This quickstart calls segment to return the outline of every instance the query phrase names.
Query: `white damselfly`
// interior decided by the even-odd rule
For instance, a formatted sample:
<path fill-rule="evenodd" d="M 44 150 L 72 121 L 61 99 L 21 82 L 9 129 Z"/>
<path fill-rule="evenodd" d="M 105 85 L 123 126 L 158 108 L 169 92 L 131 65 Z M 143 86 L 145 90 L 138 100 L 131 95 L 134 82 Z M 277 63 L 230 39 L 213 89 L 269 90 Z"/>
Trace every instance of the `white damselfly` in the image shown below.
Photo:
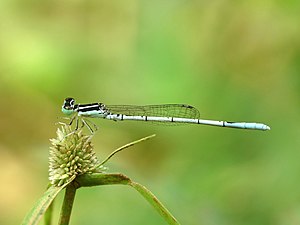
<path fill-rule="evenodd" d="M 92 129 L 88 122 L 87 118 L 100 118 L 118 121 L 128 120 L 143 121 L 165 124 L 199 124 L 223 127 L 246 129 L 263 130 L 270 130 L 270 127 L 262 123 L 248 122 L 233 122 L 209 120 L 200 119 L 200 114 L 198 110 L 192 106 L 184 104 L 173 104 L 151 105 L 140 106 L 132 105 L 105 105 L 102 103 L 80 104 L 75 104 L 75 100 L 72 98 L 65 98 L 62 108 L 62 112 L 66 115 L 74 115 L 71 120 L 70 125 L 76 118 L 76 130 L 78 127 L 78 119 L 79 117 L 83 127 L 85 124 L 92 133 L 98 128 L 94 124 L 94 129 Z"/>

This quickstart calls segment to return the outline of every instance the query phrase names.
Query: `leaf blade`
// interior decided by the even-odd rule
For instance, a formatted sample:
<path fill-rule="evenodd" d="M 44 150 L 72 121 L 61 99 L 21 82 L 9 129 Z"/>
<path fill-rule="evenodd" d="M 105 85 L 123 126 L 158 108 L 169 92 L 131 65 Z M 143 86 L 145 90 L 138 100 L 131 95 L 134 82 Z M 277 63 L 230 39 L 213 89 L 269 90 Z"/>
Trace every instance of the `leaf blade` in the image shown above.
<path fill-rule="evenodd" d="M 75 179 L 75 176 L 63 185 L 59 187 L 54 186 L 50 186 L 44 193 L 41 198 L 39 198 L 37 202 L 35 204 L 27 214 L 24 218 L 21 224 L 24 225 L 34 225 L 38 224 L 38 223 L 47 210 L 49 206 L 55 198 L 59 192 L 71 182 Z"/>

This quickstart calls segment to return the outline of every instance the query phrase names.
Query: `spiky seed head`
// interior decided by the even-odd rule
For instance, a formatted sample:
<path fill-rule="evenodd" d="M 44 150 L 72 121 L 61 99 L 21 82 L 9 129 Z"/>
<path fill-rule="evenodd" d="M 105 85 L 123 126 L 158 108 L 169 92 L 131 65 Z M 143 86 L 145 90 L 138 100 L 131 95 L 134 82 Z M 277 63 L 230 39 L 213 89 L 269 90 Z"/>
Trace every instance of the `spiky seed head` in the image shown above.
<path fill-rule="evenodd" d="M 99 167 L 99 161 L 95 154 L 91 140 L 92 136 L 82 134 L 82 130 L 80 129 L 77 131 L 72 131 L 71 127 L 67 125 L 63 125 L 57 129 L 57 137 L 50 140 L 52 145 L 50 148 L 49 163 L 49 179 L 52 185 L 60 186 L 67 182 L 71 178 L 78 175 L 87 173 L 100 172 L 104 170 L 104 167 Z"/>

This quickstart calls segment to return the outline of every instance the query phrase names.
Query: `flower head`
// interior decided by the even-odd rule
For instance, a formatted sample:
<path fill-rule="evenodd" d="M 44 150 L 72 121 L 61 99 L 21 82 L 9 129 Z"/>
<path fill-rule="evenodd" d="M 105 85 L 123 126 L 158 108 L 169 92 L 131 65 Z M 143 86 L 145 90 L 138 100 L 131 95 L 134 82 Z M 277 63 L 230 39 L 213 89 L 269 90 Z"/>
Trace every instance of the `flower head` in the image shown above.
<path fill-rule="evenodd" d="M 82 129 L 72 131 L 71 127 L 67 125 L 62 125 L 62 127 L 57 129 L 57 138 L 50 140 L 52 145 L 50 148 L 49 165 L 49 179 L 52 185 L 61 186 L 74 176 L 87 173 L 100 172 L 104 170 L 104 166 L 99 166 L 99 161 L 95 154 L 91 140 L 92 136 L 82 134 Z"/>

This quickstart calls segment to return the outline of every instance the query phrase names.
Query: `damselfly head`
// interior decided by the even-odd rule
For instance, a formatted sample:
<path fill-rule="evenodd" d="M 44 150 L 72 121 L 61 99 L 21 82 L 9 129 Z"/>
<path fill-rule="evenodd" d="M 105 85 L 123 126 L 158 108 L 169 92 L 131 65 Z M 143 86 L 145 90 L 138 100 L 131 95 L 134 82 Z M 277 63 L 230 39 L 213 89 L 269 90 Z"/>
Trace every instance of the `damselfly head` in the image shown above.
<path fill-rule="evenodd" d="M 67 115 L 69 115 L 73 113 L 74 112 L 75 104 L 75 100 L 72 98 L 66 98 L 64 101 L 62 108 L 62 112 Z"/>

